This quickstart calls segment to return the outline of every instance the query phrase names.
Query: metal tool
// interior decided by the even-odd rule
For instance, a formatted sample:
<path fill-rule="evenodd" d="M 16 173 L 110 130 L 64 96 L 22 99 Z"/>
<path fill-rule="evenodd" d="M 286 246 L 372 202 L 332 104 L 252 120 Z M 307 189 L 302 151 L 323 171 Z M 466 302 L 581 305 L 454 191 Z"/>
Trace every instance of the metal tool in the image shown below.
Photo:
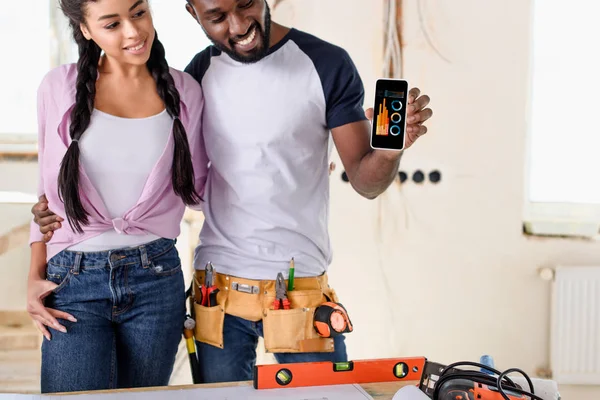
<path fill-rule="evenodd" d="M 235 281 L 231 283 L 231 289 L 237 291 L 244 293 L 251 294 L 258 294 L 259 292 L 259 287 L 257 286 L 253 286 L 246 284 L 242 284 Z"/>
<path fill-rule="evenodd" d="M 212 307 L 217 305 L 217 296 L 219 289 L 215 286 L 214 282 L 215 276 L 215 270 L 211 262 L 208 262 L 205 268 L 205 272 L 204 283 L 200 288 L 201 292 L 201 298 L 200 305 L 207 307 Z"/>
<path fill-rule="evenodd" d="M 286 283 L 282 273 L 281 272 L 277 274 L 276 285 L 276 297 L 274 303 L 274 310 L 286 309 L 290 309 L 290 303 L 287 297 L 287 292 Z"/>
<path fill-rule="evenodd" d="M 184 336 L 188 353 L 193 383 L 196 384 L 201 383 L 200 370 L 196 349 L 194 337 L 195 320 L 191 318 L 188 314 L 184 323 Z"/>

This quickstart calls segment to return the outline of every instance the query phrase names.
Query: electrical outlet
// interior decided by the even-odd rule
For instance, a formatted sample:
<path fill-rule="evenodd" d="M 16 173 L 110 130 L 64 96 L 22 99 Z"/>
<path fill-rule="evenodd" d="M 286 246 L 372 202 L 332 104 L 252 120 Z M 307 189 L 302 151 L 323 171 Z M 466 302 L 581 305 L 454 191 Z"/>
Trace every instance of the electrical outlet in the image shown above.
<path fill-rule="evenodd" d="M 436 184 L 440 182 L 441 180 L 441 172 L 437 170 L 434 170 L 430 172 L 428 177 L 430 182 Z"/>
<path fill-rule="evenodd" d="M 403 171 L 399 171 L 399 178 L 401 183 L 403 183 L 408 179 L 408 175 Z"/>
<path fill-rule="evenodd" d="M 437 184 L 441 182 L 442 176 L 441 172 L 438 170 L 434 170 L 430 171 L 427 175 L 421 170 L 417 170 L 412 173 L 411 179 L 414 183 L 419 184 L 423 184 L 427 179 L 430 183 Z M 408 173 L 402 170 L 398 170 L 398 175 L 400 183 L 404 184 L 409 178 Z M 341 174 L 341 178 L 343 182 L 349 183 L 349 178 L 344 170 Z"/>
<path fill-rule="evenodd" d="M 423 172 L 419 170 L 418 170 L 413 173 L 412 178 L 413 182 L 420 184 L 424 182 L 425 178 L 425 176 Z"/>

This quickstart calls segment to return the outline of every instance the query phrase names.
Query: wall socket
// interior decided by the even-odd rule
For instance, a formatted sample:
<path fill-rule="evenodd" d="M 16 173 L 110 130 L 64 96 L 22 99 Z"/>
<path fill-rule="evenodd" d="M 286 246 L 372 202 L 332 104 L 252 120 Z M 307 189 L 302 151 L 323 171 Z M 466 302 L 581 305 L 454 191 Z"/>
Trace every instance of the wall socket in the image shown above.
<path fill-rule="evenodd" d="M 419 184 L 423 184 L 427 179 L 430 183 L 437 184 L 441 181 L 442 177 L 440 170 L 433 170 L 426 174 L 420 170 L 416 170 L 410 175 L 401 169 L 398 173 L 399 177 L 401 183 L 405 183 L 410 178 L 414 183 Z M 349 183 L 349 178 L 344 170 L 341 174 L 341 178 L 344 182 Z"/>

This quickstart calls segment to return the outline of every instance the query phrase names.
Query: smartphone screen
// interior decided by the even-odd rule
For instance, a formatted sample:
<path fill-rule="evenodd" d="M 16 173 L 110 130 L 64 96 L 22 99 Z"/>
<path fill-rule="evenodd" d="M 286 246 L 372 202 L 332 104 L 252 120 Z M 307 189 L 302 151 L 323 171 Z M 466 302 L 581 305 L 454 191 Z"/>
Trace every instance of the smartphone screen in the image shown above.
<path fill-rule="evenodd" d="M 405 144 L 406 116 L 406 110 L 408 99 L 408 84 L 406 80 L 384 79 L 379 79 L 376 83 L 376 87 L 374 111 L 374 117 L 372 123 L 371 147 L 375 149 L 402 150 Z"/>

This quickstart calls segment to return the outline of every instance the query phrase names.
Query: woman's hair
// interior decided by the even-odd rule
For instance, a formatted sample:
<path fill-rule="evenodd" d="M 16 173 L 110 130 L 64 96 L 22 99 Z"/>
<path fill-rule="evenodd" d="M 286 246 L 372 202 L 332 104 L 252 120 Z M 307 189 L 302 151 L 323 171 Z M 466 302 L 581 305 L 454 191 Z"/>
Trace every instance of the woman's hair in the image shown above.
<path fill-rule="evenodd" d="M 60 0 L 60 7 L 69 21 L 79 52 L 79 57 L 77 65 L 78 73 L 76 85 L 76 102 L 71 114 L 70 136 L 72 140 L 62 161 L 58 179 L 58 189 L 59 197 L 63 201 L 67 218 L 74 231 L 82 233 L 82 225 L 87 225 L 89 215 L 82 205 L 79 192 L 80 167 L 79 162 L 80 154 L 79 141 L 84 131 L 88 128 L 93 110 L 101 49 L 93 40 L 86 40 L 79 26 L 85 23 L 85 4 L 95 0 Z M 164 103 L 168 113 L 173 119 L 174 156 L 172 166 L 172 185 L 175 193 L 182 198 L 185 204 L 197 204 L 201 197 L 195 192 L 193 167 L 185 128 L 180 120 L 180 96 L 170 73 L 163 46 L 155 34 L 147 67 L 156 83 L 157 91 Z"/>

